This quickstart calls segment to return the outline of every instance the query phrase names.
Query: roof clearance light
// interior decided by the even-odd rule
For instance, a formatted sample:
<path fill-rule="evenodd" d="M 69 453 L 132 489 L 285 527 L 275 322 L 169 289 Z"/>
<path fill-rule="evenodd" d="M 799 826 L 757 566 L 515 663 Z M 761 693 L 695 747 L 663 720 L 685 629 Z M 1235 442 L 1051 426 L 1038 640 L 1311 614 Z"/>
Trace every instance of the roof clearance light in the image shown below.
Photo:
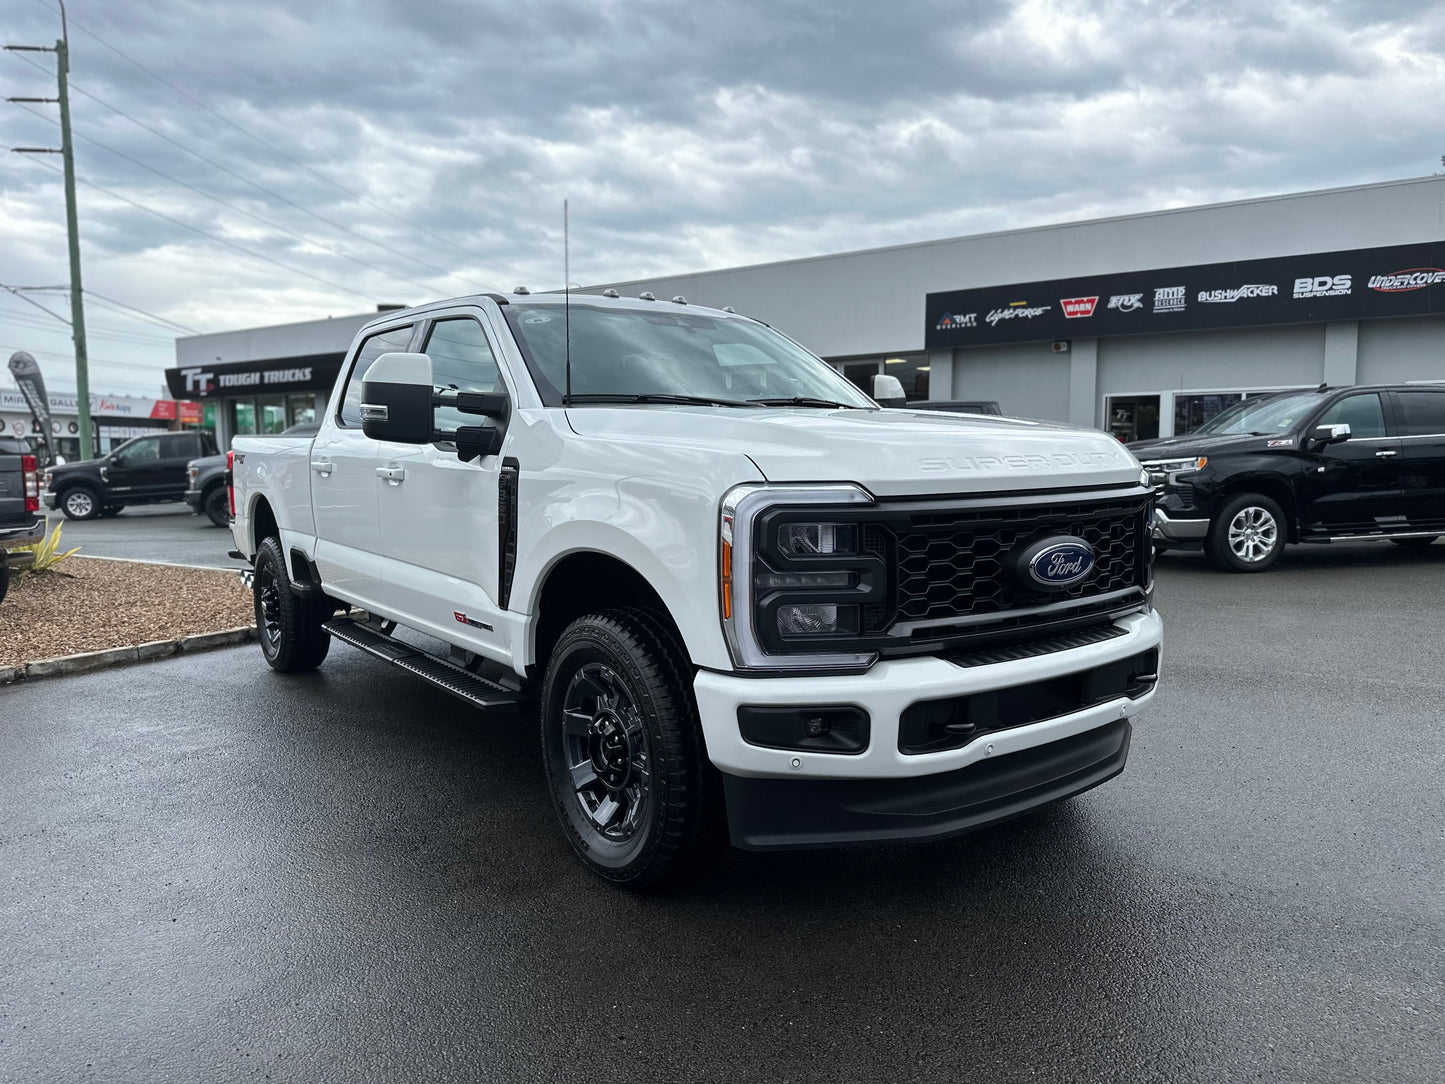
<path fill-rule="evenodd" d="M 620 293 L 615 289 L 609 288 L 602 291 L 602 296 L 609 298 L 620 298 Z"/>
<path fill-rule="evenodd" d="M 656 297 L 652 292 L 644 291 L 638 295 L 639 299 L 651 301 L 655 301 Z"/>
<path fill-rule="evenodd" d="M 520 284 L 519 286 L 514 287 L 513 294 L 521 296 L 525 296 L 530 294 L 529 288 Z"/>

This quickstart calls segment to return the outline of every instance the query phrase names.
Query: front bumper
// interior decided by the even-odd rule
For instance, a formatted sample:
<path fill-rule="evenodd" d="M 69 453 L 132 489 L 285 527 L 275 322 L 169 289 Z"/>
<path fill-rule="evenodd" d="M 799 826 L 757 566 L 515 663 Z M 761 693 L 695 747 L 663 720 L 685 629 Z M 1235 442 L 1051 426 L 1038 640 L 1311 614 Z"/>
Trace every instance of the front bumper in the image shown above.
<path fill-rule="evenodd" d="M 52 490 L 46 490 L 42 495 L 42 500 L 45 507 L 50 510 L 55 510 L 57 507 L 57 493 Z"/>
<path fill-rule="evenodd" d="M 1160 646 L 1162 635 L 1158 614 L 1141 612 L 1114 622 L 1123 633 L 1101 643 L 993 664 L 961 666 L 937 657 L 885 660 L 862 675 L 757 678 L 701 670 L 693 683 L 710 759 L 723 772 L 735 842 L 742 846 L 796 846 L 951 834 L 1007 817 L 1097 784 L 1122 768 L 1128 740 L 1116 747 L 1117 763 L 1085 771 L 1072 761 L 1060 771 L 1040 764 L 1052 754 L 1032 752 L 1131 719 L 1148 706 L 1154 691 L 1124 696 L 1034 722 L 981 733 L 962 747 L 927 753 L 903 753 L 899 747 L 900 718 L 912 704 L 1026 687 L 1122 661 Z M 745 742 L 737 720 L 739 707 L 842 706 L 862 708 L 869 716 L 868 745 L 858 754 L 772 748 Z M 869 784 L 861 787 L 813 786 L 824 781 Z M 878 805 L 899 809 L 878 821 Z M 1009 790 L 1008 780 L 1018 780 L 1022 789 Z M 1025 771 L 1022 753 L 1036 766 Z"/>
<path fill-rule="evenodd" d="M 199 513 L 202 511 L 202 497 L 203 495 L 201 490 L 192 488 L 185 491 L 184 498 L 185 502 L 194 512 Z"/>
<path fill-rule="evenodd" d="M 1210 523 L 1210 519 L 1188 519 L 1172 518 L 1163 508 L 1155 508 L 1152 532 L 1154 539 L 1174 544 L 1200 544 L 1207 534 Z"/>

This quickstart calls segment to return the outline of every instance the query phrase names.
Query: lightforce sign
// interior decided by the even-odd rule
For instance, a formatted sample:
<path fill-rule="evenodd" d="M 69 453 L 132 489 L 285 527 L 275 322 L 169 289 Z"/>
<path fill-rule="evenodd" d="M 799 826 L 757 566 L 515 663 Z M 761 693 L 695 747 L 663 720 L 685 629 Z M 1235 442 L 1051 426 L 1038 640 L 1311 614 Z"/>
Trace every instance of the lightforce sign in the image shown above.
<path fill-rule="evenodd" d="M 211 399 L 284 392 L 326 390 L 332 387 L 341 368 L 344 355 L 336 354 L 274 360 L 171 368 L 166 371 L 168 387 L 179 399 Z"/>
<path fill-rule="evenodd" d="M 1445 313 L 1445 241 L 1082 277 L 928 294 L 926 304 L 925 349 L 943 349 L 1005 343 Z"/>

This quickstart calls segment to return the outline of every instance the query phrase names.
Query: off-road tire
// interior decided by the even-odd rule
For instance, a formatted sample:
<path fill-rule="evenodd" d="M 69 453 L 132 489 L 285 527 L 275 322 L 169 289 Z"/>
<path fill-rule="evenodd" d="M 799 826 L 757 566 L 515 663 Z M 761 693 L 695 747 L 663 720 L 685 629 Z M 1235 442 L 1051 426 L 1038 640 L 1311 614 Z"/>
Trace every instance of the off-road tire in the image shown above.
<path fill-rule="evenodd" d="M 1255 573 L 1267 570 L 1278 560 L 1287 542 L 1288 527 L 1284 513 L 1277 502 L 1262 494 L 1241 493 L 1227 501 L 1212 520 L 1204 542 L 1204 551 L 1211 563 L 1221 570 L 1242 573 Z"/>
<path fill-rule="evenodd" d="M 230 526 L 231 521 L 228 491 L 224 485 L 217 485 L 207 492 L 203 498 L 202 507 L 203 512 L 214 526 L 224 528 Z"/>
<path fill-rule="evenodd" d="M 279 541 L 273 536 L 263 540 L 257 551 L 253 581 L 253 594 L 258 640 L 267 663 L 272 669 L 282 673 L 299 673 L 313 671 L 327 656 L 331 639 L 322 626 L 335 613 L 328 600 L 303 599 L 291 591 L 284 558 Z"/>
<path fill-rule="evenodd" d="M 90 484 L 76 484 L 69 487 L 60 495 L 58 504 L 65 517 L 72 520 L 87 520 L 96 518 L 101 514 L 102 504 L 98 492 Z"/>
<path fill-rule="evenodd" d="M 551 653 L 543 678 L 540 717 L 542 746 L 549 789 L 564 835 L 585 865 L 603 879 L 632 890 L 659 888 L 686 880 L 708 864 L 726 842 L 721 777 L 708 759 L 693 692 L 691 664 L 663 619 L 645 610 L 618 609 L 579 617 L 564 630 Z M 633 769 L 627 778 L 636 778 L 636 752 L 642 751 L 648 788 L 630 837 L 611 839 L 597 825 L 571 772 L 579 747 L 594 740 L 577 732 L 586 709 L 568 703 L 599 674 L 609 674 L 620 697 L 631 702 L 617 713 L 624 721 Z M 569 731 L 564 709 L 571 710 L 573 730 Z M 593 724 L 599 727 L 603 712 L 598 711 Z M 602 790 L 600 778 L 588 786 Z"/>
<path fill-rule="evenodd" d="M 1422 549 L 1433 544 L 1441 536 L 1436 535 L 1402 538 L 1390 538 L 1392 542 L 1398 546 L 1408 549 Z"/>

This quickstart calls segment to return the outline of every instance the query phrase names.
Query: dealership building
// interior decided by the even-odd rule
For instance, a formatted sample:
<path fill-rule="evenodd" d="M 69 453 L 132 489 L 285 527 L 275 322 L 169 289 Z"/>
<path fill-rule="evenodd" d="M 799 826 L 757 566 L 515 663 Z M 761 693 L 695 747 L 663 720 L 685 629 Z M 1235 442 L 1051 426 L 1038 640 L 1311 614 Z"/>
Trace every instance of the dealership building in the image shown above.
<path fill-rule="evenodd" d="M 1097 426 L 1127 440 L 1185 432 L 1243 396 L 1289 387 L 1445 380 L 1445 177 L 1427 177 L 963 237 L 745 267 L 588 286 L 712 306 L 728 306 L 773 325 L 812 349 L 867 391 L 879 372 L 899 377 L 910 400 L 997 400 L 1007 414 Z M 372 314 L 180 339 L 168 382 L 176 398 L 216 400 L 219 440 L 244 432 L 275 431 L 322 408 L 355 330 Z"/>

